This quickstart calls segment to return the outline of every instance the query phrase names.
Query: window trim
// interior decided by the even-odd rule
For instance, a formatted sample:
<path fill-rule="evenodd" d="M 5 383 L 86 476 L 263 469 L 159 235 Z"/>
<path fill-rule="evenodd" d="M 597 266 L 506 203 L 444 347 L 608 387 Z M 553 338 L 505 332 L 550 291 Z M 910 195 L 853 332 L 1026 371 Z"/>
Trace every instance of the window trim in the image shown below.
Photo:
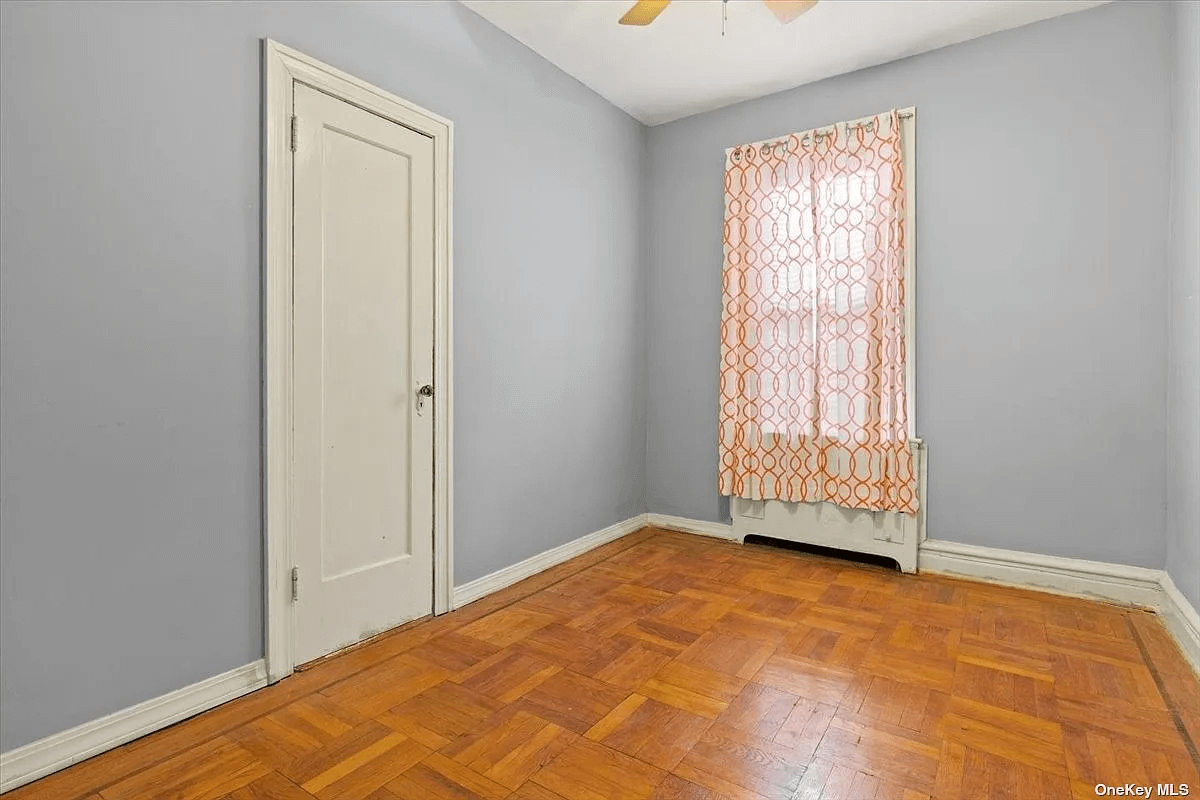
<path fill-rule="evenodd" d="M 899 118 L 903 161 L 905 170 L 906 215 L 905 226 L 906 243 L 905 254 L 905 312 L 906 410 L 909 441 L 919 440 L 916 433 L 916 268 L 916 150 L 915 135 L 916 107 L 910 107 L 902 110 Z"/>

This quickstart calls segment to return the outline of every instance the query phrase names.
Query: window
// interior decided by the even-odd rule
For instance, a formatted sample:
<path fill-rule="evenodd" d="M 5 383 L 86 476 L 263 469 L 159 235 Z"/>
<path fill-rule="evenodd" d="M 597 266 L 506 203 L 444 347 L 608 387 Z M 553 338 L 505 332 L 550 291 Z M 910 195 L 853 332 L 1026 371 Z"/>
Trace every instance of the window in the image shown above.
<path fill-rule="evenodd" d="M 772 365 L 787 364 L 780 382 L 778 369 L 759 368 L 755 374 L 758 395 L 764 400 L 761 431 L 774 435 L 819 435 L 835 439 L 850 437 L 853 427 L 865 424 L 867 417 L 866 397 L 852 397 L 850 368 L 866 369 L 866 343 L 862 338 L 869 297 L 880 288 L 865 273 L 856 277 L 856 267 L 887 243 L 867 239 L 864 227 L 844 228 L 837 224 L 843 215 L 868 214 L 880 189 L 878 171 L 870 168 L 824 178 L 814 184 L 827 212 L 818 214 L 810 187 L 769 192 L 765 198 L 773 212 L 769 217 L 770 260 L 774 263 L 773 287 L 762 312 L 769 323 L 763 327 L 762 350 L 771 356 L 763 361 Z M 817 265 L 820 260 L 836 264 L 836 282 L 818 287 Z M 806 413 L 785 398 L 812 397 L 811 406 Z M 813 368 L 821 363 L 829 379 L 818 382 Z M 890 421 L 894 411 L 888 406 L 881 409 L 885 422 Z M 808 360 L 799 357 L 798 350 L 811 349 Z"/>

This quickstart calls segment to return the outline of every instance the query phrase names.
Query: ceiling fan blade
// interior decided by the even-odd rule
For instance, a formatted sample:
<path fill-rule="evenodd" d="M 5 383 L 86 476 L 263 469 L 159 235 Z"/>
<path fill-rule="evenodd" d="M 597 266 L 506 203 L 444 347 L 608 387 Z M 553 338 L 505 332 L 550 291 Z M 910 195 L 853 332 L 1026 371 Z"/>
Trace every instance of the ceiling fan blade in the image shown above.
<path fill-rule="evenodd" d="M 625 25 L 644 26 L 650 24 L 665 8 L 672 0 L 639 0 L 624 16 L 620 18 L 619 23 Z"/>
<path fill-rule="evenodd" d="M 783 25 L 792 21 L 816 5 L 817 0 L 763 0 Z"/>

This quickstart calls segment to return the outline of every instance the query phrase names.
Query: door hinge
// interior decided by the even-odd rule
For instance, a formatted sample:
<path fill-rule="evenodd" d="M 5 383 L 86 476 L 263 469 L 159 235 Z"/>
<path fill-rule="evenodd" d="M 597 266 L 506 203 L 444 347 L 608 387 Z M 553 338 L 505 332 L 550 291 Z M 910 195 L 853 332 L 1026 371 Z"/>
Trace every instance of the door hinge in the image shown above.
<path fill-rule="evenodd" d="M 291 598 L 293 602 L 298 601 L 299 570 L 298 566 L 294 566 L 291 571 Z"/>
<path fill-rule="evenodd" d="M 294 153 L 297 149 L 298 143 L 298 116 L 292 115 L 290 119 L 290 148 Z"/>

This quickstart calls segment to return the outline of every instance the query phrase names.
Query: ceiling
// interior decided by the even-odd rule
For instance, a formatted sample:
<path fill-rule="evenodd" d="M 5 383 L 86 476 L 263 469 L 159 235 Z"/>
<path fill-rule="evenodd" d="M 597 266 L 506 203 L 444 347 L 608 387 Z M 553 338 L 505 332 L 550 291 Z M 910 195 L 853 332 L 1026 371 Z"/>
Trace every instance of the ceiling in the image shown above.
<path fill-rule="evenodd" d="M 676 0 L 647 28 L 616 24 L 633 0 L 460 0 L 462 3 L 645 124 L 654 125 L 847 72 L 879 64 L 1006 29 L 1103 4 L 1109 0 L 821 0 L 813 9 L 784 27 L 759 0 L 729 0 L 722 37 L 722 0 Z"/>

